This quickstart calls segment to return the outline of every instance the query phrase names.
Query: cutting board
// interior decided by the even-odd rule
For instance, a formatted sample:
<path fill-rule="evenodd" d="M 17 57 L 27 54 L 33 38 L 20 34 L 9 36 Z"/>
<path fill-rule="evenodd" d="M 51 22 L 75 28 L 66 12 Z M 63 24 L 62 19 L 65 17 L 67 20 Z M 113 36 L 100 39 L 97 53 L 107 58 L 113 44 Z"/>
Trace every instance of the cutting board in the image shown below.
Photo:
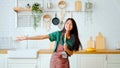
<path fill-rule="evenodd" d="M 82 2 L 80 0 L 76 0 L 75 3 L 75 11 L 81 11 L 82 7 Z"/>
<path fill-rule="evenodd" d="M 105 49 L 105 41 L 104 36 L 103 38 L 101 31 L 100 33 L 99 31 L 98 36 L 96 36 L 96 41 L 95 45 L 96 49 Z"/>
<path fill-rule="evenodd" d="M 87 48 L 94 48 L 94 41 L 91 36 L 87 42 Z"/>

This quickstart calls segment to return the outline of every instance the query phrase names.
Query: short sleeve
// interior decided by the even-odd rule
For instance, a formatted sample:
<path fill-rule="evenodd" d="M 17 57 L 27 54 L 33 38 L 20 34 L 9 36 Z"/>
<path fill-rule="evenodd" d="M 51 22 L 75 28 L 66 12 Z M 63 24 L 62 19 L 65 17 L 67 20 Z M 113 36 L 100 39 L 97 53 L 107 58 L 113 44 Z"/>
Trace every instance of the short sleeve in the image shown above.
<path fill-rule="evenodd" d="M 58 31 L 54 32 L 49 34 L 49 40 L 51 41 L 55 41 L 57 38 Z"/>

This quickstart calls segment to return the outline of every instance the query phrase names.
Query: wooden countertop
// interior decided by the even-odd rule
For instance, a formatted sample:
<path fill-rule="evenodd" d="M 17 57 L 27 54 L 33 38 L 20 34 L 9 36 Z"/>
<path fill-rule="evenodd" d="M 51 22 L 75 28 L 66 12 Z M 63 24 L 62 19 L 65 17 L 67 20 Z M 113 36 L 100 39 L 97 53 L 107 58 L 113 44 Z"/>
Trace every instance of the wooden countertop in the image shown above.
<path fill-rule="evenodd" d="M 1 49 L 0 50 L 0 54 L 8 54 L 7 50 Z"/>
<path fill-rule="evenodd" d="M 90 51 L 81 50 L 73 53 L 76 54 L 120 54 L 120 50 L 102 50 Z M 38 52 L 38 54 L 52 54 L 54 52 L 52 50 L 48 49 L 40 49 Z"/>
<path fill-rule="evenodd" d="M 81 50 L 73 53 L 76 54 L 120 54 L 120 50 L 99 50 L 88 52 L 90 51 Z M 38 52 L 38 54 L 52 54 L 53 52 L 53 50 L 49 49 L 40 49 Z M 8 54 L 8 51 L 3 49 L 1 50 L 0 48 L 0 54 Z"/>

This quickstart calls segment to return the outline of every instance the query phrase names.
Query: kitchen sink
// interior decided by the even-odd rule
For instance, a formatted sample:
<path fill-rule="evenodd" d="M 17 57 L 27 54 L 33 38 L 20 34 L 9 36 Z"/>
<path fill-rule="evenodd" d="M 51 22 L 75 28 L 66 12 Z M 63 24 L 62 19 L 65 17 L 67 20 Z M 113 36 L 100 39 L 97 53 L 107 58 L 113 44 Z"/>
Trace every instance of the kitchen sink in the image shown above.
<path fill-rule="evenodd" d="M 37 53 L 38 49 L 17 49 L 15 50 L 8 50 L 8 58 L 29 58 L 27 59 L 32 58 L 37 58 Z"/>

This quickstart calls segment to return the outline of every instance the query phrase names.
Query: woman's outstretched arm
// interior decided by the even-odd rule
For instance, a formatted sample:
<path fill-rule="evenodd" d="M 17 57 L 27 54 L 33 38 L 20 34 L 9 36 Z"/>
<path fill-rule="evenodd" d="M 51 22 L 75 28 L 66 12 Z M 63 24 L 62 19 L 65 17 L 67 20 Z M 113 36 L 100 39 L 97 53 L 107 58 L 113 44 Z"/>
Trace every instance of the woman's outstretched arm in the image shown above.
<path fill-rule="evenodd" d="M 18 36 L 16 40 L 17 41 L 30 40 L 37 40 L 48 39 L 49 37 L 49 35 L 41 35 L 37 36 L 33 36 L 29 37 L 25 36 Z"/>

